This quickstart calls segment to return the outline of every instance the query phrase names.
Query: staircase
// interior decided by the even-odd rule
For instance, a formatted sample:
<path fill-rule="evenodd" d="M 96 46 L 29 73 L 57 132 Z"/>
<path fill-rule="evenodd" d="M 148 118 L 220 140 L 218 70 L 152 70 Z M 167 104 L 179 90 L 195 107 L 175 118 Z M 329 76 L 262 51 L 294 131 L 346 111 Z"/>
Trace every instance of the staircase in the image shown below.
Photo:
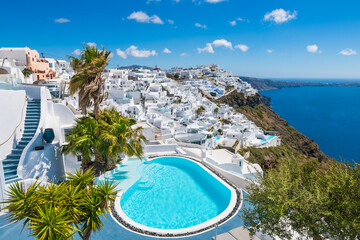
<path fill-rule="evenodd" d="M 40 100 L 28 100 L 27 105 L 25 123 L 23 135 L 20 141 L 17 145 L 12 151 L 3 161 L 3 165 L 5 178 L 5 185 L 16 181 L 22 180 L 17 176 L 17 169 L 21 155 L 24 149 L 33 137 L 37 129 L 39 123 L 41 110 L 40 105 Z"/>

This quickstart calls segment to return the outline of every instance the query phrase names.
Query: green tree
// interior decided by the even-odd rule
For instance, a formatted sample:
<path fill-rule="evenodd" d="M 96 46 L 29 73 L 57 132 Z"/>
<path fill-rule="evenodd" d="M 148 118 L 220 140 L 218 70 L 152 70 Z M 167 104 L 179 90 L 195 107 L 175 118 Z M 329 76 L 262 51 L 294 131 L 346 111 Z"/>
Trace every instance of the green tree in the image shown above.
<path fill-rule="evenodd" d="M 179 79 L 180 76 L 179 73 L 175 73 L 174 76 L 175 79 Z"/>
<path fill-rule="evenodd" d="M 202 106 L 201 106 L 196 110 L 196 113 L 197 115 L 201 115 L 205 110 L 206 109 Z"/>
<path fill-rule="evenodd" d="M 234 89 L 234 86 L 232 85 L 227 85 L 225 88 L 226 91 L 230 91 Z"/>
<path fill-rule="evenodd" d="M 243 215 L 245 227 L 250 228 L 251 232 L 261 231 L 272 236 L 276 236 L 282 239 L 291 239 L 293 231 L 299 233 L 302 239 L 312 238 L 313 239 L 358 239 L 360 235 L 360 188 L 358 187 L 360 183 L 360 169 L 359 164 L 340 163 L 333 161 L 328 162 L 325 166 L 316 160 L 299 161 L 291 157 L 283 162 L 276 168 L 268 170 L 260 180 L 259 184 L 254 184 L 248 189 L 250 193 L 247 199 L 253 206 L 245 208 Z"/>
<path fill-rule="evenodd" d="M 88 117 L 83 117 L 77 120 L 75 127 L 71 129 L 67 137 L 68 144 L 63 146 L 63 153 L 81 154 L 82 158 L 82 169 L 86 169 L 92 166 L 95 168 L 97 174 L 114 167 L 116 163 L 120 161 L 119 155 L 124 154 L 141 158 L 143 152 L 143 148 L 140 141 L 146 139 L 140 134 L 141 128 L 137 128 L 133 129 L 132 127 L 136 122 L 135 120 L 124 117 L 117 112 L 116 109 L 106 109 L 101 111 L 97 120 L 94 114 L 90 113 Z M 94 162 L 91 161 L 94 156 Z"/>
<path fill-rule="evenodd" d="M 24 220 L 23 224 L 30 232 L 30 234 L 38 239 L 45 240 L 72 239 L 77 232 L 83 240 L 88 240 L 93 232 L 99 231 L 103 226 L 100 216 L 105 216 L 109 209 L 109 204 L 114 201 L 117 193 L 116 185 L 106 180 L 97 185 L 93 185 L 94 171 L 91 169 L 85 172 L 76 170 L 75 174 L 68 174 L 68 180 L 58 184 L 50 183 L 41 186 L 37 181 L 26 188 L 22 182 L 15 182 L 9 186 L 8 195 L 8 199 L 4 202 L 8 205 L 1 210 L 9 210 L 9 222 L 18 222 Z"/>
<path fill-rule="evenodd" d="M 216 117 L 219 111 L 219 108 L 215 108 L 214 111 L 214 112 L 216 115 Z"/>
<path fill-rule="evenodd" d="M 29 77 L 33 72 L 32 70 L 28 68 L 24 68 L 22 71 L 23 74 L 25 78 Z"/>
<path fill-rule="evenodd" d="M 71 61 L 71 65 L 74 70 L 76 74 L 72 77 L 69 83 L 69 90 L 71 95 L 78 93 L 79 97 L 79 106 L 84 114 L 87 115 L 87 108 L 93 105 L 94 109 L 95 119 L 100 115 L 100 104 L 107 96 L 105 89 L 104 83 L 105 79 L 102 75 L 109 61 L 109 56 L 111 52 L 104 49 L 104 47 L 100 51 L 96 46 L 92 46 L 84 45 L 84 48 L 79 58 L 69 56 Z"/>
<path fill-rule="evenodd" d="M 222 119 L 219 120 L 223 126 L 225 124 L 230 124 L 231 123 L 230 120 L 222 118 Z"/>
<path fill-rule="evenodd" d="M 171 79 L 175 80 L 175 79 L 174 75 L 170 74 L 171 73 L 166 73 L 166 77 Z"/>

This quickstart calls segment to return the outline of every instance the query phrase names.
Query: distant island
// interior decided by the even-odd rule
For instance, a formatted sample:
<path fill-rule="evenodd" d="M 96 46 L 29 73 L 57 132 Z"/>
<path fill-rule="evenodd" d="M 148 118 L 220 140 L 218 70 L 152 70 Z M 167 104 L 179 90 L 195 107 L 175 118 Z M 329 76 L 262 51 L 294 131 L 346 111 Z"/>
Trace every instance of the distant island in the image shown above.
<path fill-rule="evenodd" d="M 338 83 L 334 83 L 306 82 L 299 82 L 281 81 L 277 81 L 269 79 L 254 78 L 254 77 L 239 76 L 242 80 L 249 83 L 255 88 L 259 90 L 259 91 L 272 90 L 283 88 L 293 87 L 314 86 L 335 86 L 340 87 L 338 86 L 353 87 L 360 87 L 360 82 L 348 82 Z"/>
<path fill-rule="evenodd" d="M 132 65 L 130 66 L 119 66 L 116 68 L 120 70 L 121 69 L 150 69 L 150 70 L 155 68 L 146 66 L 138 65 Z"/>

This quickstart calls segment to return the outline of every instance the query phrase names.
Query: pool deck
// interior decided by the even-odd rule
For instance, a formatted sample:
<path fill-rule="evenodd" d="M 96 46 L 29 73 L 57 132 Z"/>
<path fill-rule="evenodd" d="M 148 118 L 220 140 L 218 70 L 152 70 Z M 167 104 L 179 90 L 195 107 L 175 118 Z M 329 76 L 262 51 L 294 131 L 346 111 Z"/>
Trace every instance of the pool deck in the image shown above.
<path fill-rule="evenodd" d="M 242 227 L 238 227 L 238 228 L 233 229 L 230 231 L 216 236 L 216 240 L 260 240 L 256 235 L 252 237 L 250 236 L 249 232 L 246 228 Z M 215 236 L 211 239 L 215 240 Z"/>

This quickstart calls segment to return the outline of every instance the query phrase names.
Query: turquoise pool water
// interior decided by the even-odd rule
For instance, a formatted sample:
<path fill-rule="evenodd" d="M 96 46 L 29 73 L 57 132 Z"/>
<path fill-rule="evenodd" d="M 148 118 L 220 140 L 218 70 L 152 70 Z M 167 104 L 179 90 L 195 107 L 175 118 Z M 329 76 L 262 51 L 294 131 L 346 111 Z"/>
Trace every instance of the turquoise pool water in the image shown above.
<path fill-rule="evenodd" d="M 267 139 L 265 139 L 261 140 L 262 143 L 270 140 L 274 138 L 276 136 L 269 135 L 271 136 L 267 137 Z"/>
<path fill-rule="evenodd" d="M 116 189 L 125 191 L 131 186 L 139 179 L 143 165 L 141 164 L 146 160 L 134 159 L 129 159 L 121 162 L 121 163 L 118 167 L 111 171 L 112 172 L 107 173 L 99 178 L 99 181 L 103 181 L 104 179 L 108 179 L 109 181 L 113 181 L 117 184 L 118 188 Z"/>
<path fill-rule="evenodd" d="M 120 202 L 121 208 L 128 217 L 134 221 L 145 226 L 161 229 L 180 229 L 194 226 L 205 222 L 217 216 L 227 208 L 230 202 L 231 196 L 231 190 L 215 178 L 195 162 L 179 157 L 161 157 L 148 162 L 143 163 L 142 173 L 140 177 L 122 196 Z"/>

